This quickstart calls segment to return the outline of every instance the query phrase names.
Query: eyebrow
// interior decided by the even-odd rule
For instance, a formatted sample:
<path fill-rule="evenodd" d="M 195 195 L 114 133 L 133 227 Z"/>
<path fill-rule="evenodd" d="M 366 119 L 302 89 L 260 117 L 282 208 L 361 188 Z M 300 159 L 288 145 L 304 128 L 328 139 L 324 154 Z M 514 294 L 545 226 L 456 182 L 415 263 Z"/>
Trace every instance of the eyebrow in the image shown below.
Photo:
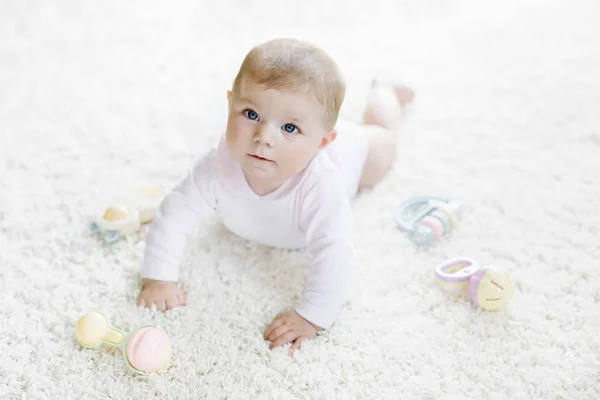
<path fill-rule="evenodd" d="M 287 119 L 296 124 L 303 124 L 306 120 L 305 116 L 302 115 L 298 116 L 294 116 L 289 114 L 285 114 L 288 115 Z"/>
<path fill-rule="evenodd" d="M 241 97 L 237 99 L 239 100 L 238 101 L 242 103 L 248 103 L 254 105 L 255 105 L 251 98 L 247 97 Z"/>
<path fill-rule="evenodd" d="M 302 123 L 307 120 L 306 119 L 306 115 L 302 114 L 296 114 L 292 112 L 289 111 L 291 110 L 285 110 L 286 119 L 298 124 Z M 246 103 L 251 105 L 256 106 L 256 102 L 255 104 L 250 97 L 240 97 L 239 99 L 238 97 L 238 102 L 242 103 Z"/>

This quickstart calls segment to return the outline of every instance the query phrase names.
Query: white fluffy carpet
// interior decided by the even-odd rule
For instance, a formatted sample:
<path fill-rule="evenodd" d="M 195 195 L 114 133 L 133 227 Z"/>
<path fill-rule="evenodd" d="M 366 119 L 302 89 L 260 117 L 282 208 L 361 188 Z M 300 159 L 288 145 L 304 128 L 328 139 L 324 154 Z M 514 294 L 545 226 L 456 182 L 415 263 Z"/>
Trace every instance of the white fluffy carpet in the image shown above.
<path fill-rule="evenodd" d="M 278 2 L 207 1 L 161 2 L 155 0 L 86 2 L 72 1 L 2 1 L 0 14 L 0 399 L 132 398 L 285 399 L 600 399 L 600 43 L 600 7 L 595 0 L 494 2 L 422 0 L 352 2 L 315 0 Z M 261 332 L 277 313 L 293 306 L 301 294 L 308 264 L 304 253 L 274 250 L 244 242 L 210 219 L 191 240 L 183 273 L 188 306 L 163 315 L 134 307 L 140 283 L 137 274 L 147 229 L 110 247 L 85 233 L 88 218 L 97 199 L 140 181 L 173 186 L 198 152 L 205 151 L 224 130 L 226 108 L 225 94 L 246 51 L 258 42 L 277 36 L 299 37 L 322 45 L 339 61 L 350 87 L 343 115 L 357 120 L 372 75 L 408 82 L 419 92 L 407 124 L 395 169 L 380 186 L 355 201 L 358 277 L 353 295 L 336 327 L 309 342 L 291 359 L 283 347 L 270 352 Z M 116 348 L 83 349 L 74 341 L 73 330 L 79 316 L 92 308 L 104 311 L 116 326 L 128 331 L 145 322 L 160 325 L 172 338 L 175 353 L 167 369 L 141 377 L 127 370 Z M 497 313 L 482 312 L 464 298 L 442 292 L 432 283 L 432 270 L 442 260 L 463 254 L 510 270 L 519 286 L 509 308 Z M 392 215 L 396 203 L 413 194 L 451 195 L 467 202 L 467 216 L 452 237 L 428 249 L 417 249 L 397 230 Z"/>

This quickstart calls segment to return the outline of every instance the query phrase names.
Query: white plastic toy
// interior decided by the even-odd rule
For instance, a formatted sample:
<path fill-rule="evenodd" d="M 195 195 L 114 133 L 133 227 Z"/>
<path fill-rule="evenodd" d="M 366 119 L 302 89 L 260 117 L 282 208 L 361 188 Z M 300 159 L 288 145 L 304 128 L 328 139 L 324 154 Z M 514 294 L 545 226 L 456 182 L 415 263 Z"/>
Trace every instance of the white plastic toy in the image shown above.
<path fill-rule="evenodd" d="M 115 199 L 111 204 L 101 208 L 94 216 L 91 226 L 92 233 L 100 233 L 103 237 L 106 243 L 111 243 L 115 242 L 124 236 L 134 233 L 145 223 L 151 222 L 154 217 L 156 209 L 163 200 L 165 193 L 161 187 L 155 186 L 139 186 L 128 191 Z"/>

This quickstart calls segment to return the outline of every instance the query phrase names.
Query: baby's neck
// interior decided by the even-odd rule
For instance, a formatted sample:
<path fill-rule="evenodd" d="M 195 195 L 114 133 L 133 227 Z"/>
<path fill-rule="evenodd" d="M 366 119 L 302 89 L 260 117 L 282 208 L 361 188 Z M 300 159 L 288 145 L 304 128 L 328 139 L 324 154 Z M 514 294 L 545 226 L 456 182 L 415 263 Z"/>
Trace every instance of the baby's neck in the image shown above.
<path fill-rule="evenodd" d="M 244 171 L 244 175 L 249 186 L 253 192 L 260 196 L 264 196 L 269 194 L 273 192 L 279 188 L 286 181 L 280 182 L 276 181 L 254 180 L 248 177 Z"/>

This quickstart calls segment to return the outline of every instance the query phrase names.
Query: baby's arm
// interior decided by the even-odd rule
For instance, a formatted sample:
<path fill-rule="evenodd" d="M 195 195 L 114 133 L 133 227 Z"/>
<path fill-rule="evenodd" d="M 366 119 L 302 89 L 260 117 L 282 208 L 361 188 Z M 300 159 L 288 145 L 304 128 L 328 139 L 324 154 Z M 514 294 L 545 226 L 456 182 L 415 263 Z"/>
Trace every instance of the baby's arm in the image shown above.
<path fill-rule="evenodd" d="M 310 189 L 301 199 L 300 226 L 306 235 L 308 249 L 312 256 L 312 261 L 303 299 L 294 311 L 278 315 L 265 331 L 264 338 L 272 342 L 271 348 L 291 342 L 290 354 L 299 349 L 302 341 L 313 338 L 319 331 L 330 327 L 339 315 L 347 296 L 353 273 L 352 218 L 349 200 L 345 192 L 335 179 L 323 179 Z"/>
<path fill-rule="evenodd" d="M 310 269 L 302 301 L 295 308 L 297 313 L 312 324 L 324 329 L 329 328 L 337 319 L 346 300 L 353 275 L 352 216 L 350 202 L 345 192 L 338 181 L 334 179 L 324 179 L 312 188 L 305 198 L 301 215 L 301 227 L 306 230 L 307 248 L 312 257 Z"/>
<path fill-rule="evenodd" d="M 195 163 L 189 172 L 184 178 L 165 198 L 158 208 L 150 229 L 146 244 L 141 275 L 143 279 L 143 286 L 137 302 L 140 306 L 151 307 L 153 303 L 160 311 L 184 305 L 183 295 L 176 284 L 179 278 L 179 268 L 185 247 L 187 235 L 199 226 L 201 220 L 212 212 L 216 205 L 216 201 L 213 186 L 213 167 L 214 151 L 211 151 Z"/>

